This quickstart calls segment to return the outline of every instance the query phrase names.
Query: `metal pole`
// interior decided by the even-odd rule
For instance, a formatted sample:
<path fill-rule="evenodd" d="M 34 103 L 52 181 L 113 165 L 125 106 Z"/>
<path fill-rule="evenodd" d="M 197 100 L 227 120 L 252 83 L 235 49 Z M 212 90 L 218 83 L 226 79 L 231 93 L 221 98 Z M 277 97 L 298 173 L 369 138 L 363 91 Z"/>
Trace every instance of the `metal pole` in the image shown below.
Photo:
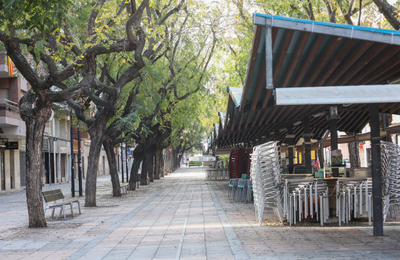
<path fill-rule="evenodd" d="M 53 175 L 54 173 L 53 180 L 55 184 L 57 179 L 56 155 L 55 146 L 56 139 L 55 136 L 55 120 L 54 111 L 52 111 L 53 115 L 52 122 L 51 121 L 52 127 L 51 132 L 53 148 Z M 58 181 L 61 182 L 61 180 Z"/>
<path fill-rule="evenodd" d="M 51 163 L 51 137 L 49 137 L 48 140 L 48 164 L 49 172 L 48 170 L 49 176 L 49 183 L 51 187 L 52 179 Z"/>
<path fill-rule="evenodd" d="M 72 113 L 72 109 L 70 112 L 70 129 L 71 153 L 71 196 L 74 197 L 75 197 L 75 183 L 74 166 L 74 158 L 73 141 L 73 128 Z"/>
<path fill-rule="evenodd" d="M 126 168 L 126 182 L 128 182 L 128 145 L 126 141 L 125 145 L 126 144 L 125 150 L 125 154 Z"/>
<path fill-rule="evenodd" d="M 121 143 L 121 171 L 122 179 L 122 183 L 124 183 L 124 170 L 123 155 L 123 143 Z"/>
<path fill-rule="evenodd" d="M 78 171 L 79 187 L 79 196 L 82 196 L 82 179 L 81 162 L 81 141 L 80 130 L 78 130 Z"/>
<path fill-rule="evenodd" d="M 330 119 L 329 122 L 330 126 L 331 138 L 331 151 L 338 149 L 338 143 L 337 124 L 337 119 Z M 335 177 L 339 177 L 339 169 L 337 168 L 332 168 L 332 176 Z M 332 162 L 331 163 L 332 165 Z"/>
<path fill-rule="evenodd" d="M 373 186 L 372 190 L 373 194 L 373 219 L 374 217 L 373 226 L 374 236 L 383 236 L 383 226 L 382 203 L 382 189 L 381 166 L 380 136 L 379 121 L 379 104 L 374 103 L 369 105 L 370 115 L 371 139 L 371 147 L 372 167 L 371 165 Z"/>
<path fill-rule="evenodd" d="M 268 25 L 264 28 L 266 28 L 266 73 L 266 88 L 272 90 L 273 88 L 273 55 L 272 44 L 273 46 L 272 39 L 272 26 Z"/>
<path fill-rule="evenodd" d="M 310 174 L 312 173 L 311 158 L 311 142 L 310 123 L 310 119 L 307 115 L 304 120 L 304 131 L 303 136 L 304 134 L 305 151 L 304 156 L 305 154 L 305 159 L 306 171 L 309 175 Z"/>

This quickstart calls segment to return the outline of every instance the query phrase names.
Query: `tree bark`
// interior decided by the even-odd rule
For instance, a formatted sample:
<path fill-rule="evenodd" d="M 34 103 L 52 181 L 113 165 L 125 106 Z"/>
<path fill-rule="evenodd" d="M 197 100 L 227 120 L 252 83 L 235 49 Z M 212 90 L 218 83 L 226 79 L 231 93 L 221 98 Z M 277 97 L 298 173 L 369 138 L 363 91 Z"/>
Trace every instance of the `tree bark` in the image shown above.
<path fill-rule="evenodd" d="M 157 149 L 155 156 L 156 160 L 155 159 L 156 163 L 154 179 L 159 179 L 164 176 L 163 175 L 161 171 L 162 157 L 162 149 Z"/>
<path fill-rule="evenodd" d="M 51 103 L 49 103 L 41 108 L 37 107 L 29 114 L 30 116 L 23 115 L 24 111 L 21 111 L 21 116 L 24 120 L 26 125 L 26 151 L 27 149 L 26 158 L 26 190 L 27 204 L 29 219 L 29 227 L 34 228 L 47 227 L 45 216 L 43 209 L 42 184 L 42 156 L 43 136 L 46 122 L 48 121 L 51 115 Z M 21 101 L 20 107 L 32 105 L 28 103 L 23 104 Z"/>
<path fill-rule="evenodd" d="M 110 171 L 111 180 L 113 192 L 113 196 L 116 197 L 120 197 L 121 195 L 121 191 L 119 177 L 118 172 L 117 163 L 114 150 L 114 146 L 112 142 L 112 140 L 108 139 L 103 141 L 103 145 L 107 155 L 108 163 Z"/>
<path fill-rule="evenodd" d="M 161 149 L 160 165 L 161 173 L 161 177 L 165 177 L 165 166 L 163 154 L 163 149 Z"/>
<path fill-rule="evenodd" d="M 166 163 L 165 168 L 166 172 L 165 175 L 167 175 L 172 172 L 172 161 L 171 157 L 173 156 L 171 156 L 172 150 L 172 145 L 171 145 L 167 148 L 166 157 Z"/>
<path fill-rule="evenodd" d="M 154 151 L 151 150 L 149 153 L 150 154 L 149 157 L 149 166 L 148 164 L 149 169 L 148 174 L 149 172 L 149 178 L 150 182 L 154 182 L 155 163 L 154 153 L 155 155 Z"/>
<path fill-rule="evenodd" d="M 380 11 L 395 30 L 399 30 L 400 28 L 400 23 L 398 19 L 399 15 L 399 10 L 397 10 L 394 6 L 390 5 L 387 1 L 383 0 L 373 0 L 373 1 Z"/>
<path fill-rule="evenodd" d="M 149 166 L 151 159 L 151 154 L 147 152 L 147 153 L 144 154 L 144 158 L 142 168 L 141 178 L 140 185 L 148 185 L 148 176 L 150 167 Z"/>
<path fill-rule="evenodd" d="M 167 176 L 168 174 L 169 157 L 169 148 L 168 146 L 165 150 L 165 158 L 163 172 L 164 176 Z"/>
<path fill-rule="evenodd" d="M 324 148 L 322 143 L 319 144 L 318 156 L 319 160 L 320 168 L 324 168 L 324 150 L 323 150 Z"/>
<path fill-rule="evenodd" d="M 86 178 L 85 199 L 85 207 L 96 207 L 96 191 L 97 175 L 100 155 L 102 143 L 102 136 L 104 128 L 104 124 L 100 124 L 99 128 L 92 125 L 89 129 L 90 138 L 91 142 L 90 147 L 88 161 L 88 165 Z M 109 120 L 105 120 L 105 123 L 108 121 Z"/>
<path fill-rule="evenodd" d="M 359 153 L 359 147 L 358 149 L 359 142 L 357 141 L 353 141 L 355 142 L 349 142 L 348 145 L 349 154 L 351 167 L 353 168 L 356 167 L 360 167 L 361 165 Z"/>
<path fill-rule="evenodd" d="M 130 190 L 135 190 L 136 188 L 136 183 L 138 176 L 138 172 L 141 162 L 142 164 L 143 158 L 143 148 L 141 144 L 139 144 L 135 149 L 133 152 L 133 162 L 131 170 L 129 184 Z"/>

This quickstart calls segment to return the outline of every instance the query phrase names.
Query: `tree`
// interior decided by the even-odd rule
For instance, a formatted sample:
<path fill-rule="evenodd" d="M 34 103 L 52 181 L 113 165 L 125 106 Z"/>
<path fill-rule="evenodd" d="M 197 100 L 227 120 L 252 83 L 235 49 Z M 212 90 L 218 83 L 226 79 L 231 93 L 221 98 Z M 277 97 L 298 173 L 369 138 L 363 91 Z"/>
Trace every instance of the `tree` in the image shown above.
<path fill-rule="evenodd" d="M 101 133 L 107 122 L 106 120 L 96 120 L 85 115 L 80 108 L 81 103 L 73 99 L 78 96 L 87 103 L 95 102 L 98 107 L 97 113 L 110 118 L 114 113 L 114 108 L 106 102 L 118 100 L 121 88 L 138 75 L 138 71 L 145 65 L 143 51 L 147 42 L 148 58 L 156 51 L 157 47 L 150 36 L 147 41 L 143 27 L 154 21 L 143 18 L 143 12 L 150 9 L 149 0 L 143 0 L 139 6 L 135 0 L 128 1 L 122 0 L 117 7 L 114 2 L 102 0 L 94 2 L 74 2 L 70 0 L 52 1 L 16 1 L 0 1 L 1 8 L 0 17 L 2 22 L 0 29 L 0 39 L 5 49 L 22 75 L 29 83 L 31 88 L 20 101 L 20 114 L 26 125 L 27 200 L 29 217 L 29 227 L 43 227 L 47 225 L 44 217 L 41 190 L 42 185 L 41 174 L 42 141 L 45 124 L 51 114 L 52 102 L 62 102 L 67 100 L 74 109 L 78 117 L 90 125 L 89 132 L 93 138 L 89 160 L 89 171 L 87 176 L 85 206 L 95 206 L 95 188 L 97 167 Z M 125 70 L 113 84 L 113 88 L 102 82 L 97 75 L 105 71 L 98 68 L 98 62 L 102 63 L 110 57 L 123 57 L 122 53 L 129 53 L 135 52 Z M 156 22 L 160 25 L 181 7 L 184 1 L 182 0 L 177 7 L 168 8 Z M 157 1 L 153 6 L 163 8 L 162 3 Z M 82 25 L 86 23 L 86 31 Z"/>
<path fill-rule="evenodd" d="M 110 54 L 100 61 L 101 65 L 99 69 L 100 75 L 95 79 L 91 90 L 87 95 L 88 97 L 81 103 L 69 98 L 68 103 L 75 111 L 78 118 L 88 126 L 88 131 L 90 135 L 91 143 L 89 154 L 85 193 L 85 206 L 91 207 L 96 206 L 96 183 L 100 150 L 103 143 L 109 141 L 110 135 L 105 135 L 107 125 L 110 119 L 116 115 L 118 111 L 117 107 L 122 89 L 126 85 L 136 78 L 141 77 L 141 70 L 145 67 L 146 63 L 152 62 L 158 59 L 157 55 L 163 48 L 165 44 L 163 38 L 163 25 L 174 14 L 180 11 L 186 1 L 183 0 L 177 1 L 176 5 L 172 2 L 168 5 L 163 5 L 159 2 L 155 2 L 151 4 L 149 0 L 144 0 L 137 6 L 136 1 L 132 1 L 127 5 L 125 1 L 121 3 L 120 10 L 116 16 L 123 15 L 125 9 L 127 14 L 125 26 L 126 30 L 121 37 L 135 46 L 132 53 L 114 54 Z M 118 33 L 114 31 L 107 30 L 107 31 L 92 30 L 93 34 L 101 41 L 111 41 Z M 105 5 L 102 9 L 94 9 L 90 17 L 94 20 L 100 19 L 110 13 L 109 10 Z M 91 114 L 85 112 L 93 101 L 96 108 L 96 112 Z M 113 183 L 119 182 L 115 172 L 113 175 Z M 111 151 L 108 146 L 106 150 L 109 156 Z M 107 16 L 104 23 L 108 22 L 109 18 Z M 97 10 L 103 11 L 101 16 Z M 99 3 L 100 8 L 103 3 Z M 114 163 L 111 159 L 110 163 Z"/>
<path fill-rule="evenodd" d="M 43 134 L 46 121 L 50 118 L 52 102 L 60 102 L 85 92 L 86 87 L 90 85 L 94 77 L 93 58 L 107 51 L 103 48 L 89 47 L 82 52 L 76 45 L 70 44 L 69 38 L 60 29 L 67 31 L 68 22 L 66 20 L 66 14 L 72 6 L 72 2 L 67 0 L 57 1 L 19 1 L 0 1 L 0 19 L 2 23 L 0 27 L 0 40 L 17 69 L 29 83 L 32 88 L 20 99 L 20 114 L 26 125 L 26 186 L 27 204 L 29 216 L 29 227 L 43 227 L 47 226 L 43 210 L 43 201 L 41 193 L 42 181 L 41 177 L 42 163 L 41 159 Z M 84 71 L 83 75 L 69 87 L 64 84 L 79 71 Z M 113 48 L 127 48 L 126 44 L 118 43 Z M 68 53 L 83 53 L 74 59 Z M 84 13 L 86 7 L 82 7 Z M 54 86 L 59 86 L 55 90 Z"/>
<path fill-rule="evenodd" d="M 207 79 L 208 67 L 213 54 L 216 41 L 216 36 L 213 28 L 215 21 L 206 26 L 203 19 L 196 17 L 193 13 L 196 8 L 189 9 L 188 7 L 179 25 L 173 20 L 174 26 L 170 26 L 165 54 L 157 63 L 143 69 L 142 78 L 137 97 L 138 109 L 137 113 L 141 119 L 130 127 L 125 129 L 136 129 L 125 134 L 125 136 L 131 135 L 138 144 L 134 154 L 134 161 L 131 172 L 130 187 L 134 189 L 138 168 L 143 159 L 141 185 L 147 185 L 147 176 L 151 182 L 160 177 L 162 162 L 162 150 L 167 146 L 166 141 L 174 130 L 173 121 L 178 118 L 174 113 L 177 107 L 183 106 L 184 111 L 192 110 L 186 104 L 187 100 L 198 92 L 202 90 Z"/>
<path fill-rule="evenodd" d="M 399 19 L 400 17 L 400 13 L 398 9 L 397 8 L 390 4 L 385 0 L 373 0 L 373 1 L 378 8 L 379 10 L 379 12 L 381 12 L 389 23 L 395 30 L 399 30 L 400 28 L 400 23 Z"/>

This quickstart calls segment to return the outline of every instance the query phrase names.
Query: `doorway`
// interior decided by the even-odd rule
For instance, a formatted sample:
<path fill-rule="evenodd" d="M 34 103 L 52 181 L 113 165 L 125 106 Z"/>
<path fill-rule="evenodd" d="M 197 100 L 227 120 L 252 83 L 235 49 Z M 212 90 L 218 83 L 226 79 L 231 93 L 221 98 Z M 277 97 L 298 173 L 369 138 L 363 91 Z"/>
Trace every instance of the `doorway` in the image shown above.
<path fill-rule="evenodd" d="M 46 181 L 45 182 L 46 184 L 55 183 L 54 168 L 54 154 L 52 153 L 45 153 L 45 162 L 44 164 Z"/>

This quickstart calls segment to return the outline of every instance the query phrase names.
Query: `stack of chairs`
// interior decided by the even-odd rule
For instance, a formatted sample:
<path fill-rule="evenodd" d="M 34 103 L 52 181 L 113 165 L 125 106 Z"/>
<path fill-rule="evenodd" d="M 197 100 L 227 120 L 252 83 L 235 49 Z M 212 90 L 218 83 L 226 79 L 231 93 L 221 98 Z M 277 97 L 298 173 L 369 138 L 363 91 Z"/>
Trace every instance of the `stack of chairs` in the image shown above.
<path fill-rule="evenodd" d="M 230 178 L 232 179 L 237 178 L 241 178 L 241 175 L 243 171 L 242 168 L 243 168 L 244 154 L 244 149 L 233 149 L 231 152 L 230 157 L 230 161 L 229 165 L 230 171 Z"/>
<path fill-rule="evenodd" d="M 382 177 L 382 186 L 383 202 L 384 206 L 383 211 L 383 219 L 385 223 L 387 217 L 390 212 L 393 217 L 393 214 L 395 218 L 399 210 L 400 200 L 400 147 L 394 143 L 381 141 L 381 155 Z"/>
<path fill-rule="evenodd" d="M 255 147 L 254 146 L 251 161 L 251 177 L 253 190 L 255 211 L 256 218 L 260 224 L 262 224 L 264 209 L 266 208 L 270 208 L 274 209 L 275 213 L 281 222 L 283 222 L 283 207 L 282 200 L 283 190 L 281 186 L 281 181 L 277 142 L 272 141 Z"/>
<path fill-rule="evenodd" d="M 304 178 L 305 179 L 286 179 L 284 189 L 284 215 L 291 226 L 292 224 L 296 224 L 297 218 L 300 223 L 303 219 L 314 218 L 314 214 L 316 214 L 316 220 L 320 219 L 321 227 L 329 217 L 328 187 L 326 182 L 320 179 L 316 179 L 312 178 L 308 179 Z"/>
<path fill-rule="evenodd" d="M 361 217 L 364 212 L 364 204 L 365 206 L 365 213 L 368 213 L 369 225 L 371 225 L 372 205 L 372 183 L 371 179 L 365 178 L 353 178 L 349 179 L 338 179 L 336 183 L 336 215 L 339 219 L 339 227 L 343 223 L 348 224 L 352 217 L 357 218 Z"/>

